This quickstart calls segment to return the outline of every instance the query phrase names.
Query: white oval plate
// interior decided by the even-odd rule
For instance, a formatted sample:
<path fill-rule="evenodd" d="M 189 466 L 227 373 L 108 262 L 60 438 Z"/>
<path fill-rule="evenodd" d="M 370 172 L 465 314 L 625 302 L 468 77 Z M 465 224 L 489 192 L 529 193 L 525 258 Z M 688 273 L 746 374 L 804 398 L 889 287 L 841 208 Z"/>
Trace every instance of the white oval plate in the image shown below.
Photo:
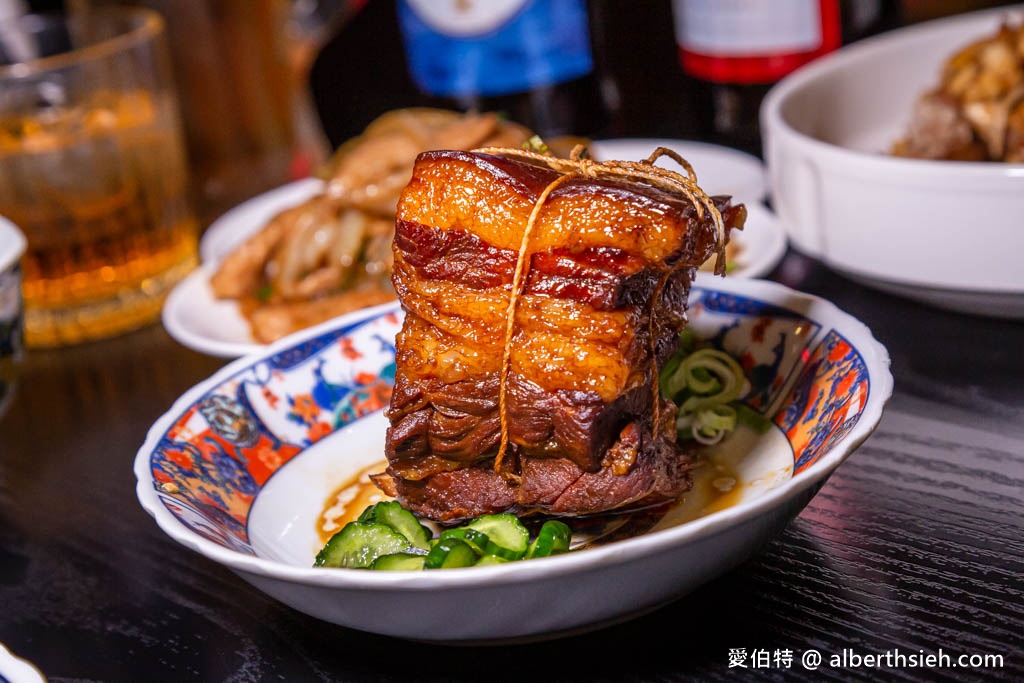
<path fill-rule="evenodd" d="M 162 310 L 162 323 L 171 337 L 190 349 L 213 356 L 225 358 L 235 358 L 264 349 L 265 345 L 259 343 L 252 336 L 249 323 L 242 314 L 238 303 L 234 300 L 222 300 L 215 297 L 209 282 L 217 267 L 217 263 L 205 262 L 175 286 L 165 301 Z"/>
<path fill-rule="evenodd" d="M 169 334 L 180 343 L 196 351 L 217 357 L 234 358 L 267 348 L 252 337 L 248 323 L 234 300 L 219 300 L 214 297 L 209 282 L 216 269 L 216 261 L 206 261 L 175 287 L 166 300 L 162 312 L 162 322 Z M 784 230 L 776 216 L 761 204 L 748 204 L 748 220 L 744 230 L 734 232 L 732 239 L 739 248 L 728 278 L 757 278 L 769 273 L 785 254 L 787 243 Z M 698 283 L 714 277 L 711 273 L 701 272 L 697 278 Z M 224 245 L 229 244 L 225 233 L 216 244 Z M 212 247 L 212 253 L 221 253 Z"/>
<path fill-rule="evenodd" d="M 386 421 L 380 411 L 386 405 L 394 375 L 394 336 L 402 321 L 397 303 L 360 311 L 278 341 L 263 352 L 238 359 L 184 394 L 152 427 L 134 463 L 139 501 L 173 540 L 225 566 L 282 603 L 326 621 L 368 631 L 423 640 L 470 641 L 548 637 L 623 620 L 676 598 L 742 562 L 797 514 L 840 463 L 874 431 L 893 389 L 888 353 L 864 325 L 825 301 L 764 280 L 708 280 L 714 284 L 693 287 L 689 328 L 752 366 L 752 388 L 744 400 L 774 420 L 774 428 L 762 436 L 741 428 L 713 451 L 712 460 L 736 474 L 736 495 L 716 508 L 704 497 L 709 482 L 704 474 L 684 503 L 646 533 L 559 556 L 488 567 L 416 572 L 379 572 L 311 567 L 318 546 L 317 519 L 332 494 L 360 471 L 382 460 Z"/>

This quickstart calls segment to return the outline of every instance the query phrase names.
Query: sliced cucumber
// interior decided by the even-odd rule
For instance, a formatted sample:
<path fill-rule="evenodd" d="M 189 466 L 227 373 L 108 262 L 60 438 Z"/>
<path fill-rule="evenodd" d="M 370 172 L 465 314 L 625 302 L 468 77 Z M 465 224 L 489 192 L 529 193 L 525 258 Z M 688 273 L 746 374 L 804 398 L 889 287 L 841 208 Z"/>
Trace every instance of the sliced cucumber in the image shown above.
<path fill-rule="evenodd" d="M 464 525 L 465 528 L 481 532 L 487 536 L 486 553 L 495 555 L 510 560 L 518 560 L 525 556 L 529 542 L 529 532 L 516 516 L 508 513 L 481 516 Z"/>
<path fill-rule="evenodd" d="M 315 566 L 324 567 L 365 568 L 388 571 L 407 571 L 502 564 L 513 561 L 563 553 L 569 550 L 572 532 L 568 525 L 558 520 L 547 520 L 540 528 L 536 537 L 531 541 L 529 531 L 515 515 L 507 513 L 481 516 L 461 526 L 445 530 L 436 539 L 428 527 L 424 526 L 413 513 L 396 501 L 387 501 L 368 506 L 356 521 L 350 522 L 329 540 L 316 557 Z"/>
<path fill-rule="evenodd" d="M 489 539 L 487 535 L 480 531 L 466 527 L 457 527 L 443 531 L 440 535 L 438 540 L 449 538 L 456 538 L 465 542 L 475 551 L 478 556 L 485 554 Z"/>
<path fill-rule="evenodd" d="M 332 537 L 316 557 L 315 566 L 322 567 L 365 568 L 370 566 L 379 556 L 403 551 L 409 549 L 411 544 L 405 536 L 386 525 L 377 523 L 356 521 L 349 523 L 339 532 Z"/>
<path fill-rule="evenodd" d="M 458 538 L 450 537 L 445 539 L 439 539 L 427 555 L 424 564 L 424 569 L 440 569 L 471 566 L 475 564 L 479 556 L 468 543 Z"/>
<path fill-rule="evenodd" d="M 547 520 L 541 527 L 536 538 L 530 544 L 526 554 L 526 559 L 549 556 L 566 552 L 569 550 L 572 533 L 570 527 L 563 522 L 556 520 Z"/>
<path fill-rule="evenodd" d="M 357 521 L 385 524 L 405 536 L 411 545 L 425 551 L 429 551 L 432 533 L 429 529 L 420 523 L 413 513 L 406 509 L 397 501 L 381 501 L 366 508 L 360 516 Z"/>
<path fill-rule="evenodd" d="M 418 571 L 423 569 L 425 563 L 426 555 L 422 554 L 415 554 L 407 552 L 399 552 L 380 556 L 375 559 L 369 568 L 373 570 L 398 571 Z"/>

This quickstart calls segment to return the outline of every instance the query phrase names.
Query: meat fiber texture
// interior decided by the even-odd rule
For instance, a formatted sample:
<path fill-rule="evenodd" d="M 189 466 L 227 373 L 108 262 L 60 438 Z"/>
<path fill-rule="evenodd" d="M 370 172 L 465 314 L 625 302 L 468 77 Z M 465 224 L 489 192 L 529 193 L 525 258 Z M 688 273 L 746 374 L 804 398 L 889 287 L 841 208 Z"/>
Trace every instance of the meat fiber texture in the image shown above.
<path fill-rule="evenodd" d="M 717 250 L 718 233 L 709 211 L 699 212 L 686 197 L 631 180 L 575 176 L 562 182 L 542 202 L 529 237 L 525 275 L 516 303 L 509 350 L 505 410 L 508 444 L 498 467 L 494 466 L 502 435 L 500 391 L 506 344 L 507 317 L 517 261 L 529 218 L 545 188 L 563 174 L 533 162 L 478 152 L 437 151 L 421 154 L 397 210 L 393 282 L 406 315 L 396 342 L 396 384 L 387 414 L 390 424 L 386 438 L 387 472 L 375 478 L 378 485 L 418 514 L 446 523 L 490 513 L 583 515 L 672 500 L 690 487 L 690 454 L 675 442 L 675 406 L 657 394 L 657 373 L 674 351 L 685 321 L 689 287 L 696 268 Z M 728 226 L 741 226 L 746 210 L 730 206 L 727 198 L 713 198 Z"/>

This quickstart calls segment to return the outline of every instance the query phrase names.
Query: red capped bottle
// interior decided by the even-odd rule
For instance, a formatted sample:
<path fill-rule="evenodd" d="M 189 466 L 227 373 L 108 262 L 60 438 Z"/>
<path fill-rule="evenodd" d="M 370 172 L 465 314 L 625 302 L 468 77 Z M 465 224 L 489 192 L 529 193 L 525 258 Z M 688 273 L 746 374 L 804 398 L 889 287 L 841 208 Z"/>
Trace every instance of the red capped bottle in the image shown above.
<path fill-rule="evenodd" d="M 761 100 L 773 84 L 799 67 L 840 47 L 844 44 L 895 24 L 896 3 L 879 0 L 673 0 L 675 33 L 681 67 L 689 75 L 709 85 L 712 119 L 708 123 L 708 135 L 717 142 L 760 153 L 758 114 Z"/>

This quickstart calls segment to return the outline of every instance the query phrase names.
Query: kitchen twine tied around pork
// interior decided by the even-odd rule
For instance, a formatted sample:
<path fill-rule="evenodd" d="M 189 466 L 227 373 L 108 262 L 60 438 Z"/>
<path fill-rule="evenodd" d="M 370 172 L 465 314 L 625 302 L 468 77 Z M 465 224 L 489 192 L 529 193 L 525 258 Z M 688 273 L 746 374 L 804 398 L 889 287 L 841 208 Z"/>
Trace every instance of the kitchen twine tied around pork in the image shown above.
<path fill-rule="evenodd" d="M 712 216 L 717 233 L 717 251 L 714 273 L 723 276 L 726 267 L 725 258 L 726 232 L 721 214 L 708 195 L 698 186 L 695 172 L 692 167 L 681 155 L 666 147 L 657 147 L 644 161 L 596 161 L 588 157 L 586 145 L 577 145 L 571 152 L 568 159 L 517 148 L 487 147 L 474 150 L 475 152 L 528 159 L 548 167 L 563 174 L 547 185 L 537 198 L 523 232 L 506 313 L 506 326 L 499 387 L 500 442 L 493 469 L 503 476 L 518 483 L 520 475 L 501 469 L 509 444 L 507 406 L 508 377 L 511 367 L 511 349 L 516 308 L 522 291 L 530 255 L 529 241 L 542 209 L 552 192 L 567 181 L 577 178 L 618 179 L 637 181 L 657 188 L 684 195 L 696 209 L 698 218 L 703 220 L 705 210 Z M 653 370 L 652 389 L 654 397 L 652 434 L 658 433 L 660 417 L 658 376 L 654 354 L 653 316 L 651 318 L 650 353 Z M 653 164 L 662 155 L 671 158 L 686 171 L 686 175 Z M 654 297 L 659 296 L 670 271 L 661 277 Z"/>

